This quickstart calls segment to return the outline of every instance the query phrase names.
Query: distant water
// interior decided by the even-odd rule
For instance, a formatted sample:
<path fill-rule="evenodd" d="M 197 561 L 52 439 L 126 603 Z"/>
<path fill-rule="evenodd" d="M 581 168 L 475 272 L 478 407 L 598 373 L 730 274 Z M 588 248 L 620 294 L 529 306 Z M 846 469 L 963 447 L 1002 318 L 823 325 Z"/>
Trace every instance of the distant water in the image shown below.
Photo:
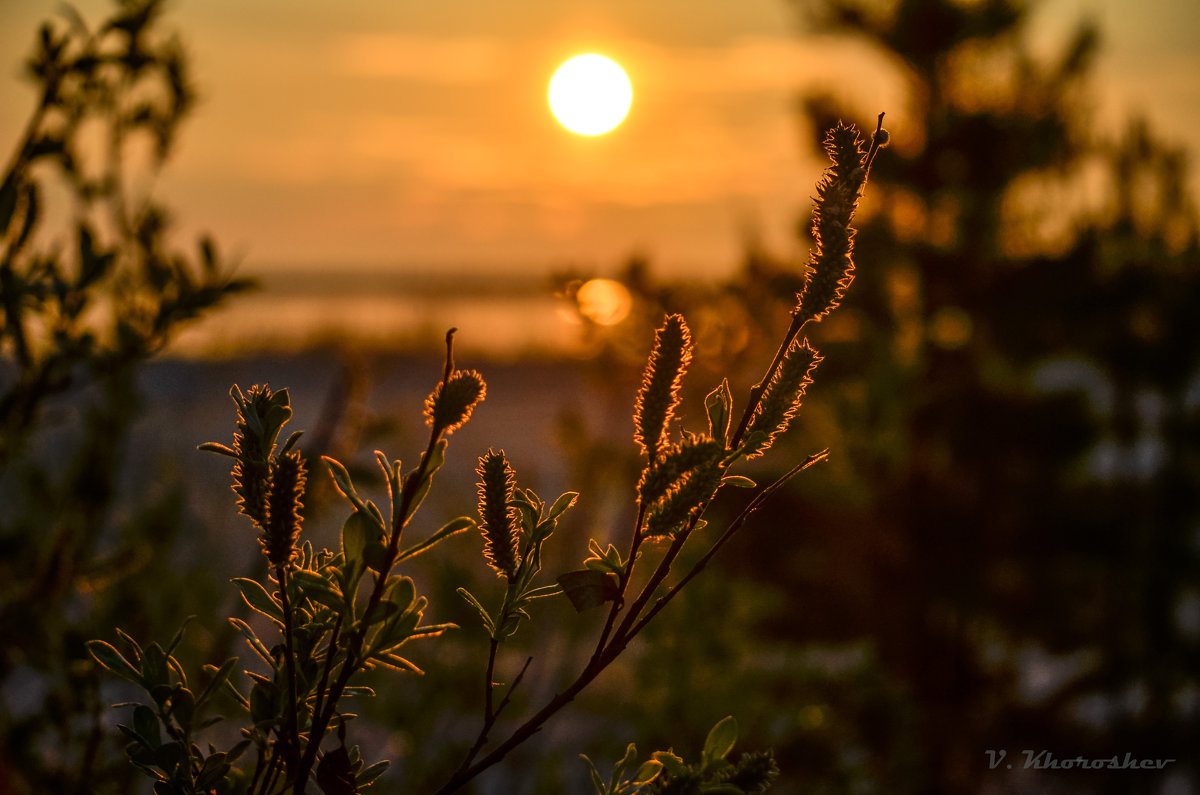
<path fill-rule="evenodd" d="M 185 329 L 172 344 L 171 353 L 187 357 L 218 357 L 264 351 L 299 351 L 319 344 L 352 342 L 374 350 L 439 350 L 448 328 L 457 327 L 456 346 L 459 350 L 511 356 L 570 352 L 578 343 L 578 319 L 571 304 L 554 294 L 553 282 L 543 277 L 466 273 L 391 273 L 383 271 L 346 271 L 331 268 L 327 271 L 279 272 L 258 278 L 260 288 L 231 298 L 225 306 Z"/>

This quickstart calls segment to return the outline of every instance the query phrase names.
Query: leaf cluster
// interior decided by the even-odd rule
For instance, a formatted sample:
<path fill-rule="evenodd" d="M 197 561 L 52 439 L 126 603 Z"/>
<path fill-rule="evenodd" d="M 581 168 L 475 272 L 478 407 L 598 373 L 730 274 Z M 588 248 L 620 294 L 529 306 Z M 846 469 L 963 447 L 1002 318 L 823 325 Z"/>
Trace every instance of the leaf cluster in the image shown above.
<path fill-rule="evenodd" d="M 653 752 L 646 761 L 636 767 L 637 753 L 635 743 L 628 744 L 624 757 L 615 765 L 608 782 L 604 781 L 594 763 L 585 755 L 581 755 L 588 766 L 592 783 L 598 795 L 749 795 L 766 792 L 780 773 L 770 752 L 742 754 L 736 762 L 729 761 L 728 757 L 737 741 L 738 729 L 736 720 L 730 715 L 716 724 L 708 733 L 698 761 L 689 764 L 671 750 Z"/>

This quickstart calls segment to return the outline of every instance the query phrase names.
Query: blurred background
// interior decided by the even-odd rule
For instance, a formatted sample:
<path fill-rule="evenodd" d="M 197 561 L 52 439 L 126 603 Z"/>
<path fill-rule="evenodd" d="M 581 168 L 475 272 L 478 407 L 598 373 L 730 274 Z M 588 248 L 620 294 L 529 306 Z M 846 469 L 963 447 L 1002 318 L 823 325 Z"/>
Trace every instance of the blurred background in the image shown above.
<path fill-rule="evenodd" d="M 123 630 L 163 642 L 194 612 L 184 654 L 199 667 L 237 646 L 220 616 L 240 609 L 226 580 L 259 566 L 248 522 L 234 515 L 225 462 L 194 447 L 232 434 L 231 384 L 289 387 L 306 454 L 338 456 L 369 483 L 374 448 L 408 461 L 423 447 L 420 403 L 438 379 L 444 330 L 457 325 L 458 365 L 483 371 L 489 399 L 451 443 L 450 462 L 424 512 L 430 529 L 473 505 L 475 459 L 490 446 L 505 448 L 522 481 L 550 501 L 565 489 L 582 491 L 580 506 L 548 546 L 553 572 L 577 568 L 589 536 L 624 546 L 637 470 L 630 409 L 652 335 L 664 312 L 683 311 L 697 340 L 683 427 L 703 427 L 703 396 L 726 376 L 740 398 L 762 373 L 786 325 L 809 249 L 809 196 L 824 165 L 818 143 L 837 118 L 870 130 L 882 110 L 894 141 L 875 163 L 859 222 L 856 281 L 841 309 L 809 333 L 825 360 L 786 444 L 753 473 L 760 480 L 825 446 L 833 454 L 769 506 L 627 660 L 475 791 L 502 793 L 586 792 L 582 750 L 606 768 L 630 742 L 694 753 L 717 719 L 737 715 L 744 749 L 775 748 L 785 793 L 1200 793 L 1200 443 L 1200 259 L 1196 214 L 1200 19 L 1188 3 L 966 0 L 639 3 L 245 4 L 177 2 L 141 19 L 136 4 L 78 3 L 79 23 L 48 2 L 0 6 L 0 140 L 13 186 L 13 220 L 5 220 L 0 543 L 0 792 L 133 792 L 106 704 L 123 699 L 87 665 L 82 641 Z M 369 754 L 394 760 L 379 790 L 431 790 L 474 736 L 482 633 L 452 592 L 463 582 L 492 583 L 474 539 L 456 538 L 453 550 L 415 571 L 435 619 L 465 627 L 411 655 L 429 674 L 390 685 L 365 711 Z M 36 113 L 45 88 L 23 70 L 46 20 L 62 35 L 113 17 L 130 75 L 160 77 L 158 88 L 135 87 L 122 136 Z M 561 61 L 591 50 L 621 62 L 635 90 L 629 118 L 607 135 L 585 139 L 559 127 L 545 104 L 546 83 Z M 552 605 L 501 666 L 535 655 L 522 707 L 546 698 L 575 665 L 598 627 L 565 605 Z M 1172 759 L 1162 770 L 1026 770 L 1024 750 L 1066 758 Z M 316 544 L 333 544 L 345 509 L 314 474 L 305 526 Z M 739 509 L 734 499 L 714 506 L 714 521 Z"/>

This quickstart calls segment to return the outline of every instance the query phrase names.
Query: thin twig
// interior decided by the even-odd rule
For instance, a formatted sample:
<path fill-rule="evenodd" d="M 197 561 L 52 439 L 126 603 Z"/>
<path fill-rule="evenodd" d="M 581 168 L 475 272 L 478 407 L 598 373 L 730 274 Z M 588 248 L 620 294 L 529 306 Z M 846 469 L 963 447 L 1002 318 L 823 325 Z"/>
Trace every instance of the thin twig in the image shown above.
<path fill-rule="evenodd" d="M 641 505 L 636 519 L 626 564 L 618 579 L 617 593 L 614 599 L 596 646 L 593 656 L 600 654 L 609 638 L 616 620 L 624 605 L 625 594 L 632 576 L 634 566 L 643 538 L 642 534 L 646 513 L 646 506 Z"/>
<path fill-rule="evenodd" d="M 802 471 L 817 463 L 826 459 L 829 451 L 824 450 L 807 458 L 804 462 L 794 467 L 756 495 L 730 524 L 719 538 L 679 582 L 672 586 L 664 596 L 660 597 L 639 621 L 629 630 L 628 639 L 635 637 L 675 596 L 684 587 L 703 569 L 711 559 L 745 523 L 753 513 L 765 503 L 777 490 Z"/>
<path fill-rule="evenodd" d="M 298 697 L 293 634 L 293 619 L 291 606 L 287 591 L 288 585 L 286 565 L 281 564 L 276 567 L 276 577 L 279 584 L 284 627 L 287 687 L 288 687 L 288 710 L 286 716 L 285 735 L 282 739 L 288 763 L 289 770 L 294 767 L 299 758 L 299 714 L 300 706 Z"/>

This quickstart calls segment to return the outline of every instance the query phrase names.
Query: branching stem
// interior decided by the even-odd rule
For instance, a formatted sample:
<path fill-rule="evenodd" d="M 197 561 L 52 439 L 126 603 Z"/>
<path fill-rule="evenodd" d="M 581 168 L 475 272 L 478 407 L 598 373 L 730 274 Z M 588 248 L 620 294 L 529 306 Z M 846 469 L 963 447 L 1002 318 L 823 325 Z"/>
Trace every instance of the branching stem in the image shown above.
<path fill-rule="evenodd" d="M 302 795 L 309 775 L 316 760 L 321 742 L 336 711 L 338 703 L 350 679 L 361 667 L 365 660 L 362 653 L 368 626 L 365 621 L 350 634 L 346 657 L 320 711 L 314 713 L 310 736 L 304 753 L 299 762 L 294 784 L 294 795 Z M 388 578 L 398 556 L 402 531 L 409 520 L 416 494 L 426 476 L 435 449 L 444 429 L 434 424 L 427 446 L 421 457 L 416 470 L 405 479 L 399 497 L 399 507 L 394 509 L 392 517 L 399 517 L 393 523 L 385 555 L 363 614 L 368 617 L 375 611 L 382 600 Z M 446 335 L 447 354 L 441 384 L 446 384 L 453 369 L 453 335 L 457 329 L 450 329 Z"/>

